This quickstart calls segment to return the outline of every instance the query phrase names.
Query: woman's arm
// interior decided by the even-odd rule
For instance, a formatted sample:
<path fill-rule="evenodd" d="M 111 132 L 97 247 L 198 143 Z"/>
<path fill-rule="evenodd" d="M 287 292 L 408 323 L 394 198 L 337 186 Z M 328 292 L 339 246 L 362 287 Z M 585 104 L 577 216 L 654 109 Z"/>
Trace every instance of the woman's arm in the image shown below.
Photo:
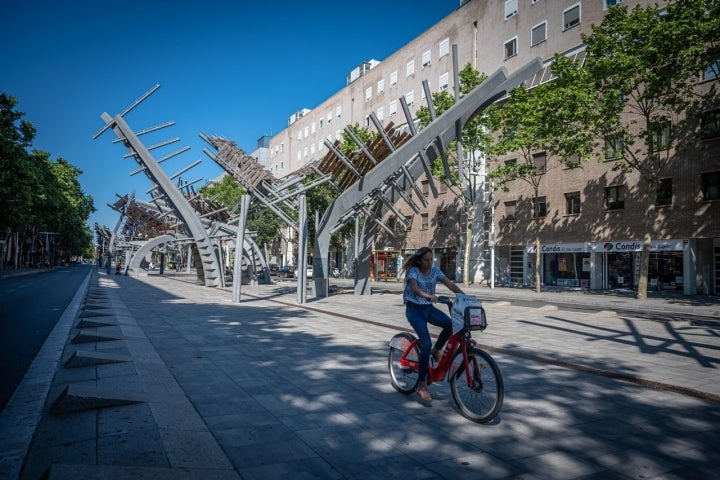
<path fill-rule="evenodd" d="M 420 288 L 418 283 L 415 278 L 408 279 L 408 284 L 413 292 L 419 297 L 426 299 L 434 303 L 438 300 L 436 295 L 431 295 L 426 292 Z"/>

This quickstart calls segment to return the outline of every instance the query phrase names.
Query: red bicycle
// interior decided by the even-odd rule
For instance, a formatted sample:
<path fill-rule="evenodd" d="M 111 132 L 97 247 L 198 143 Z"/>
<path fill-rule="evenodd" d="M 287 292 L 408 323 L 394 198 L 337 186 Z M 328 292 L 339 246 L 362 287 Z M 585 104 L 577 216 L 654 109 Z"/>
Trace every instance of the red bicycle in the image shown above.
<path fill-rule="evenodd" d="M 489 353 L 479 348 L 470 333 L 475 330 L 483 331 L 487 325 L 484 308 L 480 308 L 472 312 L 467 308 L 464 313 L 464 325 L 452 334 L 448 341 L 438 364 L 434 364 L 432 357 L 426 381 L 428 385 L 446 378 L 450 383 L 453 398 L 461 414 L 472 421 L 479 423 L 487 423 L 496 417 L 500 411 L 504 400 L 504 383 L 498 366 Z M 401 393 L 408 395 L 416 391 L 418 382 L 419 356 L 420 350 L 419 341 L 412 333 L 402 332 L 393 336 L 389 343 L 388 365 L 392 386 Z M 446 304 L 451 309 L 454 300 L 445 296 L 439 296 L 437 302 Z"/>

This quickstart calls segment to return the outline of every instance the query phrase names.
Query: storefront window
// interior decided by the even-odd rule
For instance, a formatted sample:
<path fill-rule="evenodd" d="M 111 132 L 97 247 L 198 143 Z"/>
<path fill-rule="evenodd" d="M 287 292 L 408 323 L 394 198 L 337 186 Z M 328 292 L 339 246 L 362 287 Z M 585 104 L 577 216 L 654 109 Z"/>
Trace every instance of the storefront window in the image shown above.
<path fill-rule="evenodd" d="M 633 288 L 633 253 L 608 253 L 607 256 L 608 282 L 608 287 L 612 289 L 615 288 Z"/>
<path fill-rule="evenodd" d="M 648 273 L 648 287 L 651 289 L 682 289 L 684 281 L 683 274 L 683 256 L 682 252 L 665 252 L 651 252 Z"/>
<path fill-rule="evenodd" d="M 381 251 L 374 251 L 371 260 L 371 272 L 373 273 L 373 277 L 378 279 L 395 278 L 398 276 L 398 263 L 399 251 L 383 250 Z"/>
<path fill-rule="evenodd" d="M 547 285 L 590 288 L 590 253 L 567 253 L 547 254 L 543 254 L 544 260 L 544 284 Z"/>
<path fill-rule="evenodd" d="M 456 249 L 451 247 L 452 248 L 441 248 L 435 249 L 435 256 L 437 261 L 437 265 L 449 279 L 456 281 L 456 268 L 457 264 L 456 259 L 457 252 Z"/>

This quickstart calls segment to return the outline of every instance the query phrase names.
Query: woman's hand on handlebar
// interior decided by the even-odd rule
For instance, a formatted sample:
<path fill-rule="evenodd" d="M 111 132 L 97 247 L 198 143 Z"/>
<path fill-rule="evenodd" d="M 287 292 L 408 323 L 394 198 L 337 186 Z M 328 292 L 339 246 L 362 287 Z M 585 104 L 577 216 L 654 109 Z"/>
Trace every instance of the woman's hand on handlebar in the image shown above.
<path fill-rule="evenodd" d="M 437 302 L 445 304 L 452 304 L 452 300 L 450 297 L 446 296 L 442 295 L 444 296 L 434 296 L 435 300 L 433 300 L 433 303 Z"/>

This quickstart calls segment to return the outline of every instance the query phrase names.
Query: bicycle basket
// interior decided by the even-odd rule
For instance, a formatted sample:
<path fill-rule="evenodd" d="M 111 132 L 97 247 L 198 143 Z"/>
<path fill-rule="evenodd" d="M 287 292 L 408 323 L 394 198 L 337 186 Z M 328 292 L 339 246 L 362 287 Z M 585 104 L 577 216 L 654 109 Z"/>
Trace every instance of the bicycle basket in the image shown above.
<path fill-rule="evenodd" d="M 453 322 L 453 332 L 455 333 L 463 329 L 472 330 L 484 330 L 487 326 L 485 313 L 480 301 L 475 297 L 462 294 L 458 294 L 455 298 L 451 310 L 451 315 Z"/>
<path fill-rule="evenodd" d="M 464 317 L 465 328 L 471 330 L 484 330 L 487 326 L 486 314 L 482 306 L 470 306 L 466 307 Z"/>

